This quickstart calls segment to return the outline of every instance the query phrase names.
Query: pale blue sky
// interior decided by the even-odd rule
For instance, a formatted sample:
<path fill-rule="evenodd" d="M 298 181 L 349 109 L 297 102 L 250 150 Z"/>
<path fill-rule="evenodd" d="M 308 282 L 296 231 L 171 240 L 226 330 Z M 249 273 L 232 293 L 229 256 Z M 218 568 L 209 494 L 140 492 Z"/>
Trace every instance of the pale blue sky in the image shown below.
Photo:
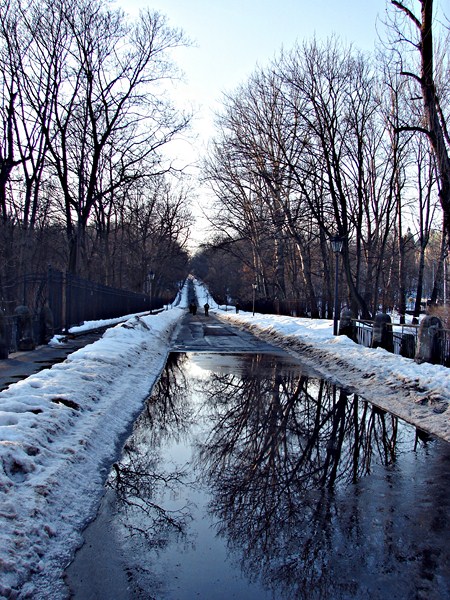
<path fill-rule="evenodd" d="M 247 79 L 257 65 L 264 66 L 283 49 L 291 49 L 295 42 L 311 39 L 315 35 L 319 40 L 336 33 L 345 41 L 363 50 L 372 50 L 377 39 L 376 27 L 381 28 L 388 0 L 164 0 L 116 0 L 116 4 L 131 14 L 144 7 L 149 7 L 167 16 L 171 25 L 183 29 L 187 36 L 195 42 L 195 47 L 179 49 L 175 56 L 176 62 L 184 72 L 187 83 L 177 88 L 178 101 L 180 105 L 189 103 L 196 107 L 197 115 L 193 123 L 193 130 L 199 136 L 196 142 L 178 142 L 170 144 L 170 155 L 179 159 L 182 164 L 194 163 L 204 155 L 209 138 L 214 134 L 213 123 L 213 112 L 219 109 L 222 92 L 232 91 Z M 191 243 L 192 247 L 204 240 L 208 225 L 201 216 L 202 207 L 207 207 L 211 199 L 211 192 L 207 189 L 197 186 L 198 200 L 193 209 L 197 219 Z M 198 173 L 194 167 L 191 171 L 195 178 Z"/>
<path fill-rule="evenodd" d="M 211 111 L 216 108 L 222 92 L 233 90 L 248 77 L 257 65 L 264 66 L 283 48 L 291 49 L 297 39 L 301 41 L 312 37 L 325 38 L 335 33 L 363 50 L 372 50 L 377 36 L 376 29 L 377 17 L 384 19 L 387 0 L 175 0 L 117 0 L 117 5 L 130 13 L 144 7 L 148 7 L 166 15 L 171 25 L 182 28 L 197 46 L 180 50 L 176 56 L 177 62 L 184 71 L 187 82 L 183 92 L 186 98 L 201 107 L 201 119 L 204 123 L 198 123 L 199 131 L 205 132 L 210 129 Z"/>

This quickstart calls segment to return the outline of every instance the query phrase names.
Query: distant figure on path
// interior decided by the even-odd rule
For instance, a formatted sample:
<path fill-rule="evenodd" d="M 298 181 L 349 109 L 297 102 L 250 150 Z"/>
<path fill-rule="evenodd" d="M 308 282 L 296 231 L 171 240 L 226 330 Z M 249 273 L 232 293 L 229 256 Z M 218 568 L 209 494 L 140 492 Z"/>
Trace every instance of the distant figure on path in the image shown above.
<path fill-rule="evenodd" d="M 197 310 L 197 306 L 195 302 L 193 302 L 192 305 L 192 313 L 195 317 Z"/>
<path fill-rule="evenodd" d="M 208 316 L 209 312 L 209 308 L 210 308 L 208 303 L 206 303 L 205 302 L 204 307 L 205 316 Z"/>
<path fill-rule="evenodd" d="M 238 302 L 237 301 L 235 306 L 236 314 L 239 313 L 240 306 Z"/>

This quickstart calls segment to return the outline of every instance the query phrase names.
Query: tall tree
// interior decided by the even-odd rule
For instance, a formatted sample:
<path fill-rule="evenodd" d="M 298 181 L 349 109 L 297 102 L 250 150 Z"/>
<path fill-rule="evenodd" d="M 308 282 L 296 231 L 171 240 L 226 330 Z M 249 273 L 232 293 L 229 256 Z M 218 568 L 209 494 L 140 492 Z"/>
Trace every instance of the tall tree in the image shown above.
<path fill-rule="evenodd" d="M 444 219 L 444 227 L 447 239 L 447 244 L 450 244 L 450 138 L 447 123 L 447 119 L 444 113 L 443 96 L 439 89 L 439 82 L 435 72 L 435 49 L 433 41 L 436 21 L 433 12 L 433 0 L 418 0 L 420 12 L 419 17 L 411 6 L 414 2 L 391 0 L 391 4 L 401 13 L 412 28 L 411 33 L 406 23 L 400 23 L 394 20 L 391 27 L 398 35 L 394 43 L 412 46 L 419 55 L 417 70 L 413 65 L 408 64 L 406 52 L 400 54 L 400 70 L 401 74 L 411 79 L 416 85 L 416 89 L 422 100 L 423 110 L 423 124 L 404 124 L 398 128 L 398 132 L 407 131 L 415 131 L 426 135 L 435 156 L 439 179 L 439 197 Z M 442 58 L 448 61 L 448 54 Z"/>
<path fill-rule="evenodd" d="M 285 85 L 296 91 L 296 96 L 304 99 L 303 105 L 293 106 L 296 117 L 302 124 L 300 128 L 303 147 L 299 161 L 291 166 L 299 187 L 307 200 L 319 228 L 328 238 L 337 233 L 344 241 L 342 256 L 350 303 L 354 311 L 366 317 L 373 313 L 380 274 L 385 237 L 393 218 L 393 203 L 386 191 L 389 179 L 389 149 L 385 142 L 387 131 L 379 113 L 378 83 L 369 60 L 364 56 L 343 45 L 335 38 L 321 44 L 314 40 L 298 47 L 280 63 Z"/>
<path fill-rule="evenodd" d="M 172 48 L 188 43 L 182 32 L 168 27 L 165 18 L 158 13 L 142 12 L 138 21 L 129 25 L 122 12 L 112 10 L 99 0 L 90 1 L 46 0 L 21 9 L 22 24 L 30 39 L 30 46 L 22 64 L 22 73 L 28 102 L 38 116 L 47 141 L 50 162 L 57 175 L 64 200 L 66 228 L 70 251 L 69 270 L 75 273 L 79 268 L 80 253 L 84 252 L 84 237 L 89 220 L 96 205 L 133 181 L 158 175 L 168 168 L 163 166 L 160 149 L 188 124 L 189 118 L 174 110 L 161 82 L 176 76 L 168 56 Z"/>
<path fill-rule="evenodd" d="M 16 157 L 17 147 L 15 141 L 14 112 L 17 99 L 18 76 L 14 64 L 11 64 L 11 47 L 8 37 L 8 30 L 14 28 L 15 20 L 10 0 L 3 0 L 0 4 L 0 65 L 2 76 L 0 88 L 0 217 L 4 224 L 9 218 L 7 202 L 7 186 L 10 180 L 11 174 L 15 167 L 20 164 L 21 160 Z"/>

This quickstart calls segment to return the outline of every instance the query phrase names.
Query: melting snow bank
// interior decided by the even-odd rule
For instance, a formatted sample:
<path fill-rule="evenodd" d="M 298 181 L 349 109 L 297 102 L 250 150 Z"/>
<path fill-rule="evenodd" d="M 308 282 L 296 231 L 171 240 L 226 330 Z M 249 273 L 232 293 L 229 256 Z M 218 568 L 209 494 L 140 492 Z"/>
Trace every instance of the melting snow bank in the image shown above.
<path fill-rule="evenodd" d="M 165 364 L 172 330 L 184 313 L 178 308 L 156 315 L 144 317 L 135 316 L 123 324 L 107 330 L 102 339 L 70 355 L 67 360 L 11 386 L 0 394 L 0 598 L 65 598 L 67 594 L 62 578 L 63 570 L 82 541 L 81 531 L 94 515 L 102 493 L 104 480 L 123 440 Z"/>
<path fill-rule="evenodd" d="M 366 348 L 355 343 L 345 336 L 332 336 L 332 321 L 277 316 L 217 311 L 216 315 L 222 319 L 249 330 L 255 335 L 298 356 L 302 362 L 307 363 L 326 378 L 331 379 L 347 390 L 359 394 L 367 400 L 430 433 L 450 442 L 450 369 L 442 366 L 427 364 L 416 364 L 414 360 L 395 355 L 381 349 Z"/>

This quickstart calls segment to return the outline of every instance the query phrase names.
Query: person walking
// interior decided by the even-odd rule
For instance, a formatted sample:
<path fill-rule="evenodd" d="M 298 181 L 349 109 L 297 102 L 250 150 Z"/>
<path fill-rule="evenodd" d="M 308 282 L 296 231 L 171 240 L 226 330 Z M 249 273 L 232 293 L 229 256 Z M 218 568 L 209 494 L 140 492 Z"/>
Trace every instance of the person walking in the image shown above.
<path fill-rule="evenodd" d="M 206 303 L 205 302 L 204 307 L 205 316 L 208 316 L 209 312 L 209 308 L 210 308 L 208 303 Z"/>

